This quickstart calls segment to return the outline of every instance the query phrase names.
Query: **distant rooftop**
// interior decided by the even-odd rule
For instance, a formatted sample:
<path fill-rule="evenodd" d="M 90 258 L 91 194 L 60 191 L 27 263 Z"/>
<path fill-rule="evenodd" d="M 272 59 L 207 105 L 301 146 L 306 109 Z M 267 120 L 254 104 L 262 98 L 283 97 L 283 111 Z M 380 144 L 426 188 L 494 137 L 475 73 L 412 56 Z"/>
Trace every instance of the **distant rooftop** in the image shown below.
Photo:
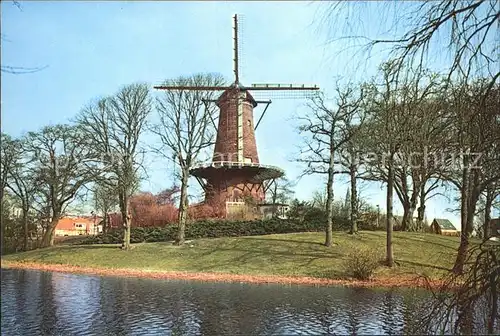
<path fill-rule="evenodd" d="M 450 220 L 446 219 L 442 219 L 436 218 L 433 220 L 439 225 L 441 229 L 448 230 L 457 230 L 453 224 L 452 224 Z"/>

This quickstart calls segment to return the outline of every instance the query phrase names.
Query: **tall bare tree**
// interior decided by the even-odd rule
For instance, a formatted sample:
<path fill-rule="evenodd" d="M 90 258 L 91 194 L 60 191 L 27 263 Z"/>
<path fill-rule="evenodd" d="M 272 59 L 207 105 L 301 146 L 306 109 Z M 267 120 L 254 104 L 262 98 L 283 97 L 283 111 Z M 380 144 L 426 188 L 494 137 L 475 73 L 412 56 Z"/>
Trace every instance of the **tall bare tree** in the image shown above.
<path fill-rule="evenodd" d="M 7 134 L 1 132 L 0 155 L 0 174 L 1 172 L 0 181 L 0 207 L 2 207 L 2 213 L 5 213 L 3 208 L 4 204 L 4 197 L 8 184 L 9 180 L 10 172 L 20 159 L 19 152 L 16 147 L 16 141 L 11 137 Z M 6 226 L 3 220 L 1 224 L 2 246 L 2 252 L 4 252 L 5 242 L 5 230 Z"/>
<path fill-rule="evenodd" d="M 276 216 L 278 207 L 276 205 L 280 203 L 285 203 L 290 201 L 294 193 L 292 188 L 294 187 L 294 183 L 285 176 L 279 178 L 272 181 L 267 191 L 268 196 L 267 197 L 269 202 L 274 205 L 272 211 L 273 217 Z"/>
<path fill-rule="evenodd" d="M 364 85 L 363 89 L 365 93 L 365 98 L 362 106 L 358 113 L 358 117 L 352 125 L 353 120 L 347 119 L 345 126 L 347 131 L 351 136 L 349 140 L 342 145 L 336 162 L 340 167 L 338 173 L 349 175 L 350 188 L 347 193 L 345 201 L 348 207 L 348 215 L 350 223 L 350 233 L 354 234 L 358 232 L 357 222 L 359 217 L 360 201 L 358 186 L 358 178 L 365 178 L 363 156 L 369 149 L 366 141 L 366 128 L 365 121 L 370 119 L 370 112 L 367 108 L 367 101 L 369 86 Z"/>
<path fill-rule="evenodd" d="M 294 187 L 295 183 L 287 178 L 286 176 L 283 176 L 271 182 L 271 185 L 268 190 L 268 201 L 273 204 L 282 203 L 288 202 L 292 198 L 294 193 L 292 188 Z"/>
<path fill-rule="evenodd" d="M 407 141 L 406 136 L 408 128 L 408 119 L 405 115 L 402 106 L 398 100 L 398 87 L 393 78 L 393 74 L 394 68 L 392 63 L 388 62 L 381 65 L 381 83 L 373 82 L 370 86 L 369 105 L 373 115 L 369 122 L 366 133 L 368 146 L 375 155 L 376 159 L 366 164 L 369 174 L 383 176 L 381 180 L 387 183 L 386 204 L 387 213 L 386 216 L 386 262 L 389 267 L 393 267 L 394 259 L 392 243 L 393 227 L 393 198 L 395 186 L 395 174 L 397 165 L 396 160 L 399 156 L 399 150 L 403 144 Z"/>
<path fill-rule="evenodd" d="M 500 196 L 500 182 L 493 181 L 486 186 L 485 197 L 484 218 L 482 232 L 483 230 L 483 239 L 488 239 L 494 234 L 491 230 L 492 211 L 494 204 L 495 200 Z"/>
<path fill-rule="evenodd" d="M 438 55 L 440 60 L 444 60 L 445 69 L 448 78 L 466 85 L 480 77 L 485 77 L 485 89 L 481 95 L 483 100 L 489 99 L 500 76 L 499 63 L 498 43 L 495 43 L 497 32 L 496 28 L 500 14 L 498 1 L 493 0 L 469 1 L 450 0 L 448 1 L 429 1 L 411 4 L 401 2 L 392 6 L 393 24 L 391 28 L 396 35 L 389 37 L 370 37 L 363 33 L 351 31 L 350 36 L 345 37 L 350 40 L 357 39 L 353 36 L 361 36 L 370 40 L 365 46 L 369 48 L 378 45 L 388 45 L 392 47 L 391 60 L 392 58 L 395 80 L 406 73 L 409 67 L 420 69 L 430 67 L 435 59 L 431 58 Z M 461 163 L 464 167 L 460 178 L 452 178 L 461 194 L 462 232 L 470 231 L 474 211 L 470 211 L 477 201 L 478 187 L 484 185 L 476 171 L 471 170 L 469 166 L 473 161 L 469 155 L 462 155 Z M 471 151 L 474 146 L 465 147 L 467 143 L 466 129 L 470 129 L 472 116 L 465 117 L 463 111 L 456 115 L 457 126 L 450 129 L 455 129 L 455 139 L 464 145 L 461 149 Z M 346 15 L 341 7 L 355 4 L 335 3 L 328 8 L 326 18 L 336 22 L 336 14 Z M 463 236 L 455 271 L 461 272 L 469 239 Z M 361 17 L 369 12 L 365 9 L 352 11 Z M 346 21 L 352 28 L 354 18 L 347 14 Z M 396 31 L 396 27 L 402 27 L 401 33 Z M 485 117 L 483 112 L 476 119 Z M 459 94 L 463 99 L 468 95 Z M 386 6 L 383 4 L 373 4 L 377 6 Z M 481 133 L 476 134 L 477 140 Z"/>
<path fill-rule="evenodd" d="M 500 147 L 500 124 L 498 114 L 500 89 L 497 85 L 492 88 L 488 79 L 473 83 L 456 85 L 450 89 L 449 94 L 450 98 L 448 107 L 454 115 L 453 122 L 448 129 L 450 138 L 449 145 L 454 155 L 450 155 L 446 168 L 442 173 L 442 178 L 456 187 L 460 194 L 461 230 L 461 241 L 453 270 L 457 273 L 463 273 L 469 244 L 469 238 L 473 230 L 477 204 L 482 193 L 487 190 L 488 186 L 496 184 L 500 179 L 498 168 L 500 164 L 500 158 L 496 149 Z"/>
<path fill-rule="evenodd" d="M 500 265 L 500 244 L 490 241 L 485 241 L 479 244 L 472 245 L 466 256 L 466 262 L 470 271 L 465 274 L 446 273 L 443 277 L 441 286 L 433 290 L 434 301 L 425 302 L 425 306 L 418 314 L 414 328 L 409 334 L 442 334 L 446 333 L 459 334 L 474 334 L 493 335 L 497 334 L 500 327 L 499 311 L 500 287 L 500 273 L 498 269 Z"/>
<path fill-rule="evenodd" d="M 84 186 L 93 181 L 98 173 L 94 156 L 88 144 L 88 140 L 77 126 L 63 125 L 45 126 L 41 131 L 28 133 L 26 139 L 26 147 L 34 156 L 37 162 L 37 167 L 42 189 L 45 194 L 45 200 L 49 202 L 50 214 L 50 221 L 41 243 L 42 247 L 52 246 L 54 242 L 55 227 L 68 204 L 74 199 Z"/>
<path fill-rule="evenodd" d="M 100 178 L 100 183 L 104 183 L 116 190 L 124 229 L 122 248 L 126 250 L 130 249 L 131 214 L 129 200 L 133 192 L 137 190 L 139 183 L 138 177 L 144 151 L 141 147 L 139 141 L 146 128 L 147 119 L 152 109 L 149 87 L 145 84 L 138 83 L 125 86 L 112 96 L 92 102 L 85 107 L 77 119 L 92 147 L 96 150 L 105 178 Z"/>
<path fill-rule="evenodd" d="M 161 148 L 156 148 L 156 152 L 173 161 L 180 169 L 181 190 L 178 221 L 179 229 L 176 244 L 183 245 L 185 238 L 185 228 L 188 211 L 188 190 L 189 170 L 198 162 L 200 154 L 214 143 L 214 134 L 213 116 L 216 107 L 205 102 L 215 98 L 215 91 L 181 90 L 164 90 L 156 100 L 156 107 L 159 119 L 158 123 L 150 129 L 157 135 L 162 144 Z M 189 77 L 182 77 L 169 81 L 169 85 L 188 86 L 224 86 L 224 79 L 219 74 L 197 74 Z"/>
<path fill-rule="evenodd" d="M 14 140 L 11 144 L 14 148 L 17 154 L 17 159 L 8 172 L 9 182 L 7 183 L 8 187 L 17 198 L 21 206 L 22 216 L 22 223 L 24 236 L 23 245 L 23 249 L 27 252 L 30 234 L 29 226 L 30 214 L 34 209 L 35 198 L 40 191 L 43 182 L 39 175 L 40 173 L 36 164 L 36 157 L 26 147 L 26 139 Z"/>
<path fill-rule="evenodd" d="M 114 210 L 118 204 L 118 193 L 117 186 L 113 184 L 109 181 L 105 182 L 101 179 L 100 179 L 95 182 L 93 189 L 93 195 L 95 207 L 95 210 L 102 215 L 103 219 L 102 222 L 103 232 L 106 233 L 109 227 L 109 212 Z"/>
<path fill-rule="evenodd" d="M 337 87 L 336 92 L 336 106 L 333 108 L 328 107 L 328 103 L 323 93 L 312 99 L 309 105 L 311 113 L 305 117 L 299 117 L 302 123 L 299 127 L 299 131 L 305 136 L 305 142 L 298 161 L 307 164 L 303 174 L 327 174 L 327 184 L 326 189 L 327 193 L 326 206 L 327 219 L 326 228 L 325 245 L 329 247 L 332 246 L 332 233 L 333 211 L 334 191 L 333 187 L 335 174 L 337 174 L 336 167 L 337 158 L 340 148 L 354 136 L 353 128 L 347 126 L 360 121 L 360 113 L 362 109 L 363 93 L 361 89 L 349 84 L 345 88 Z"/>
<path fill-rule="evenodd" d="M 498 64 L 499 60 L 496 26 L 500 17 L 500 11 L 497 0 L 448 0 L 444 1 L 431 1 L 408 3 L 373 3 L 335 2 L 327 5 L 321 24 L 329 23 L 329 41 L 343 40 L 347 39 L 361 44 L 367 52 L 378 46 L 390 47 L 390 57 L 394 62 L 395 73 L 405 73 L 407 68 L 429 68 L 436 60 L 437 55 L 440 61 L 444 61 L 448 78 L 461 78 L 464 82 L 477 76 L 490 76 L 489 82 L 492 86 L 500 75 Z M 373 11 L 380 13 L 388 22 L 390 29 L 386 34 L 391 36 L 373 36 L 377 30 L 365 31 L 357 30 Z M 337 31 L 345 34 L 346 30 L 341 28 L 347 28 L 349 36 L 337 36 Z M 345 27 L 337 27 L 335 23 L 339 23 Z M 356 26 L 356 21 L 361 24 Z"/>
<path fill-rule="evenodd" d="M 1 152 L 0 165 L 0 171 L 1 175 L 0 180 L 0 201 L 3 200 L 3 196 L 6 188 L 7 188 L 8 177 L 8 173 L 16 162 L 19 157 L 18 152 L 16 149 L 15 141 L 12 137 L 5 133 L 1 133 L 1 144 L 0 148 Z"/>
<path fill-rule="evenodd" d="M 435 153 L 443 150 L 441 138 L 444 130 L 448 124 L 448 118 L 442 114 L 442 102 L 444 88 L 443 81 L 435 74 L 420 69 L 412 72 L 410 80 L 400 84 L 397 100 L 398 110 L 407 121 L 404 136 L 410 141 L 404 141 L 401 146 L 397 164 L 395 168 L 395 191 L 403 207 L 403 217 L 401 229 L 405 231 L 418 229 L 413 220 L 419 199 L 420 207 L 418 225 L 422 224 L 425 208 L 425 201 L 437 194 L 432 191 L 439 187 L 439 182 L 436 178 L 439 168 L 434 162 L 430 162 Z"/>

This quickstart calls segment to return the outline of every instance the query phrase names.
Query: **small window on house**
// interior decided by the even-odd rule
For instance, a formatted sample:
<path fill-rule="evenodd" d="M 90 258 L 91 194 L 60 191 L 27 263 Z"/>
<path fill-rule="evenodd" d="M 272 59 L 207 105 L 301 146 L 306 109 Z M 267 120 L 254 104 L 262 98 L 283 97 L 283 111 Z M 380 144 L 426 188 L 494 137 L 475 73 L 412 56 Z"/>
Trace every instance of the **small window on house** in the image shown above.
<path fill-rule="evenodd" d="M 252 163 L 252 159 L 250 158 L 244 158 L 244 162 L 247 163 Z"/>

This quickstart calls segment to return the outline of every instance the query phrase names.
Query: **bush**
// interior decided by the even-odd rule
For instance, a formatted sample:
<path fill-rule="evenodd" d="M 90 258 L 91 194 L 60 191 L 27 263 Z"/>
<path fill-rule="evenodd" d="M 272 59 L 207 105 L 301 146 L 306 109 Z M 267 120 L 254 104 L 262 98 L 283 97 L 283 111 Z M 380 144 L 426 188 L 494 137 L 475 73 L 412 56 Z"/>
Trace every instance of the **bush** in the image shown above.
<path fill-rule="evenodd" d="M 230 237 L 261 235 L 306 232 L 320 232 L 325 230 L 325 222 L 320 219 L 311 219 L 302 221 L 298 219 L 285 219 L 277 219 L 244 221 L 224 220 L 204 220 L 188 223 L 186 227 L 185 235 L 186 239 Z M 177 224 L 170 224 L 163 227 L 131 227 L 131 243 L 154 242 L 162 242 L 175 240 L 178 228 Z M 107 233 L 94 236 L 89 236 L 79 244 L 111 244 L 121 243 L 123 238 L 123 229 L 114 229 Z M 333 220 L 333 230 L 347 230 L 350 228 L 348 219 L 335 217 Z"/>
<path fill-rule="evenodd" d="M 369 280 L 379 265 L 380 259 L 380 254 L 376 251 L 366 248 L 361 248 L 357 247 L 352 250 L 347 256 L 344 262 L 343 266 L 346 273 L 349 276 L 359 280 Z"/>
<path fill-rule="evenodd" d="M 316 232 L 323 231 L 325 226 L 324 222 L 318 220 L 302 221 L 295 219 L 281 220 L 283 219 L 271 219 L 269 220 L 237 221 L 221 220 L 206 220 L 193 222 L 186 225 L 185 238 L 189 239 L 231 237 L 274 234 L 286 233 L 309 232 Z M 173 224 L 163 227 L 131 227 L 131 243 L 172 241 L 176 239 L 178 226 Z M 122 243 L 123 231 L 119 229 L 112 230 L 107 233 L 89 237 L 81 242 L 81 244 L 99 244 Z M 334 228 L 346 226 L 344 222 L 334 219 Z"/>

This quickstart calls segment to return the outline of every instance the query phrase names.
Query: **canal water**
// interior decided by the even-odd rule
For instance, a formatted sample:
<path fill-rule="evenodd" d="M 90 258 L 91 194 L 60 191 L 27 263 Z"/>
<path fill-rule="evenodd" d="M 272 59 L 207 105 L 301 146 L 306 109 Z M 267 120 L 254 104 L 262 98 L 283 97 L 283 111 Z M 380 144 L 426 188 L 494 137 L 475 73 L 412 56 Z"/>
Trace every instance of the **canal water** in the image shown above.
<path fill-rule="evenodd" d="M 8 335 L 280 335 L 407 334 L 414 319 L 418 318 L 417 308 L 430 298 L 429 293 L 421 290 L 391 290 L 333 287 L 324 287 L 196 282 L 89 276 L 27 270 L 1 269 L 1 335 Z"/>

